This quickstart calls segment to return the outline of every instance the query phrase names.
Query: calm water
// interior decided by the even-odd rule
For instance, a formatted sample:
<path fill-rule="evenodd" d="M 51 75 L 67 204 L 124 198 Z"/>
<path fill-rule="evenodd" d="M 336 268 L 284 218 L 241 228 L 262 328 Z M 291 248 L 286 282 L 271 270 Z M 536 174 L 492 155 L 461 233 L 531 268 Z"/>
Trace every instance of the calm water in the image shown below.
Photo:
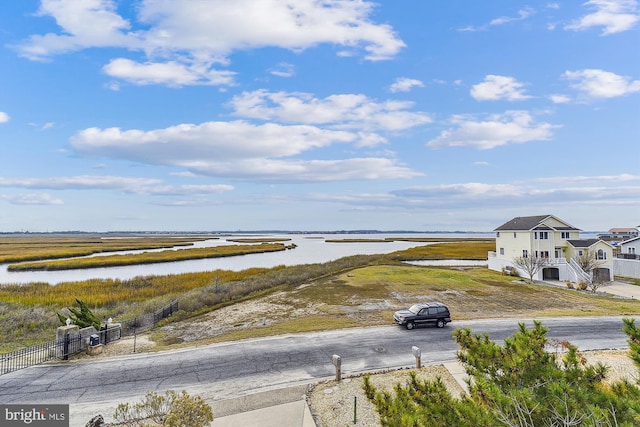
<path fill-rule="evenodd" d="M 293 234 L 289 235 L 269 235 L 278 238 L 290 238 L 285 244 L 295 243 L 297 248 L 290 250 L 268 253 L 251 254 L 229 257 L 118 267 L 56 271 L 20 272 L 7 272 L 7 264 L 0 264 L 0 284 L 22 284 L 34 282 L 42 282 L 56 284 L 63 282 L 88 280 L 93 278 L 126 280 L 137 276 L 156 275 L 165 275 L 221 270 L 241 271 L 248 268 L 257 267 L 271 268 L 280 265 L 286 266 L 329 262 L 347 256 L 356 255 L 383 254 L 429 244 L 422 242 L 383 242 L 333 243 L 324 240 L 357 239 L 383 239 L 389 237 L 443 237 L 494 237 L 493 233 L 479 234 L 475 233 L 466 235 L 457 233 L 447 234 L 422 234 L 412 233 L 410 234 L 370 234 L 358 235 L 354 234 L 306 235 Z M 206 247 L 235 244 L 226 239 L 256 237 L 264 237 L 240 235 L 238 236 L 225 236 L 195 243 L 192 247 Z M 144 251 L 124 251 L 114 253 L 139 253 Z"/>

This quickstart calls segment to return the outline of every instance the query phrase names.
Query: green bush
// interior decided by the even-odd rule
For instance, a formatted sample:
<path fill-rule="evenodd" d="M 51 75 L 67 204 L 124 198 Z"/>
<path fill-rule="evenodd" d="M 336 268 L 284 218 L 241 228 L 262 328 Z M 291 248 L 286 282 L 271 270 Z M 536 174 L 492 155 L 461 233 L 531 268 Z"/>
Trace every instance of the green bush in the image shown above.
<path fill-rule="evenodd" d="M 368 398 L 375 405 L 383 427 L 412 427 L 419 426 L 442 427 L 508 427 L 567 426 L 600 427 L 606 426 L 631 427 L 640 425 L 640 384 L 624 380 L 610 386 L 605 383 L 607 368 L 604 364 L 586 365 L 576 346 L 562 342 L 563 352 L 557 355 L 546 350 L 548 329 L 543 327 L 538 320 L 530 330 L 521 322 L 518 331 L 501 345 L 490 340 L 487 334 L 473 335 L 468 327 L 454 331 L 454 338 L 460 347 L 457 356 L 469 377 L 468 383 L 469 391 L 458 399 L 453 398 L 439 378 L 434 381 L 418 381 L 412 372 L 406 387 L 396 384 L 393 395 L 388 392 L 377 392 L 366 378 L 363 387 Z M 634 319 L 623 319 L 623 330 L 629 337 L 631 358 L 640 369 L 640 329 L 635 326 Z"/>

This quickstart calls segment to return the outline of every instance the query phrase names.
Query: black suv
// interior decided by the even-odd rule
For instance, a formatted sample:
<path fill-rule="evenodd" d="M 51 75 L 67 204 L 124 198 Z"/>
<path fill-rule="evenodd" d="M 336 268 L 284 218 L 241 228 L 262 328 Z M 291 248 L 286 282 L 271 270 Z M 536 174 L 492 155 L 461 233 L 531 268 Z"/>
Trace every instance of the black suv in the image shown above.
<path fill-rule="evenodd" d="M 434 323 L 437 327 L 441 328 L 451 321 L 449 309 L 443 304 L 438 302 L 428 302 L 424 303 L 418 303 L 413 305 L 407 310 L 401 310 L 394 313 L 394 321 L 400 325 L 404 325 L 409 330 L 418 325 L 430 323 Z"/>

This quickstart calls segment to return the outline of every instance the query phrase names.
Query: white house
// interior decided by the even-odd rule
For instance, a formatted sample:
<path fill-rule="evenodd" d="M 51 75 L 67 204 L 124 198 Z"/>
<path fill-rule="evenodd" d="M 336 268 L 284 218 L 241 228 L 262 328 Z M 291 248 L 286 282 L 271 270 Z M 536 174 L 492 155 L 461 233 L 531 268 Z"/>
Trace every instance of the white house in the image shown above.
<path fill-rule="evenodd" d="M 553 280 L 568 281 L 576 283 L 589 281 L 596 277 L 606 280 L 613 280 L 613 247 L 607 242 L 597 239 L 579 239 L 581 230 L 563 221 L 552 215 L 542 215 L 538 216 L 516 217 L 495 229 L 496 235 L 496 252 L 489 252 L 488 261 L 488 267 L 493 270 L 500 271 L 514 269 L 523 277 L 528 277 L 527 273 L 514 264 L 514 259 L 521 257 L 530 257 L 545 258 L 548 263 L 535 275 L 534 280 Z M 593 276 L 582 270 L 574 258 L 593 253 L 599 265 L 593 272 Z"/>
<path fill-rule="evenodd" d="M 636 259 L 640 259 L 640 237 L 635 237 L 620 243 L 619 247 L 620 249 L 619 254 L 621 258 Z"/>
<path fill-rule="evenodd" d="M 635 278 L 640 278 L 640 237 L 635 237 L 620 243 L 618 247 L 620 251 L 614 261 L 614 274 L 620 276 Z"/>

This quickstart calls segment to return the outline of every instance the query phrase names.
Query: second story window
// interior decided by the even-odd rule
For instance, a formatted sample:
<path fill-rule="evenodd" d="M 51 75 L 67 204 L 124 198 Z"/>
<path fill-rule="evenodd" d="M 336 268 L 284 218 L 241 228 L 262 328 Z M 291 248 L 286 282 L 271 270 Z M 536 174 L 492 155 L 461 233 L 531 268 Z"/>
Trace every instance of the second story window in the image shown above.
<path fill-rule="evenodd" d="M 528 258 L 528 250 L 524 249 L 523 252 L 523 256 L 524 258 Z"/>
<path fill-rule="evenodd" d="M 561 232 L 561 238 L 564 239 L 570 239 L 570 232 Z"/>
<path fill-rule="evenodd" d="M 534 232 L 534 239 L 547 240 L 548 240 L 548 232 L 544 231 L 540 231 L 542 232 Z"/>
<path fill-rule="evenodd" d="M 605 260 L 607 259 L 605 250 L 599 249 L 598 249 L 596 253 L 596 259 L 599 260 Z"/>

